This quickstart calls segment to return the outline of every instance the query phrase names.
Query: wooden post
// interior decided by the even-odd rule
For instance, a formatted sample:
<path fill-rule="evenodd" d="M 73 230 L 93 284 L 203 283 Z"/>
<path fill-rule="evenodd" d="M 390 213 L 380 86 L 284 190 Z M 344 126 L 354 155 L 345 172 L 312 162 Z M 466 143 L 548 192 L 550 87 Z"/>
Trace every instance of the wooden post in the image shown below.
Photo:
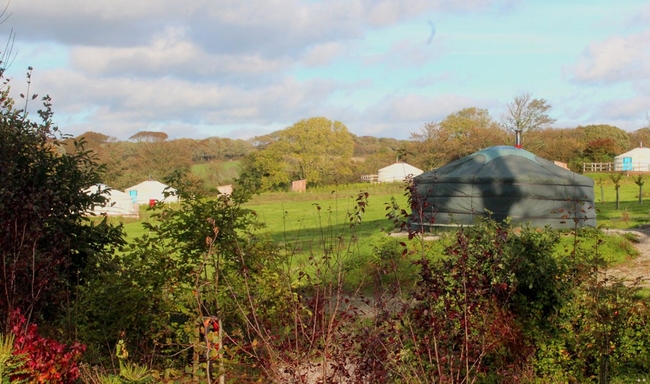
<path fill-rule="evenodd" d="M 196 327 L 195 334 L 195 338 L 193 348 L 193 365 L 192 370 L 193 380 L 198 380 L 197 376 L 199 368 L 199 361 L 200 357 L 199 350 L 199 343 L 201 331 L 201 324 L 199 323 Z"/>
<path fill-rule="evenodd" d="M 225 375 L 224 371 L 223 354 L 223 332 L 222 321 L 220 317 L 218 321 L 219 329 L 219 345 L 218 343 L 219 349 L 219 358 L 221 374 L 220 377 L 220 384 L 225 384 Z"/>

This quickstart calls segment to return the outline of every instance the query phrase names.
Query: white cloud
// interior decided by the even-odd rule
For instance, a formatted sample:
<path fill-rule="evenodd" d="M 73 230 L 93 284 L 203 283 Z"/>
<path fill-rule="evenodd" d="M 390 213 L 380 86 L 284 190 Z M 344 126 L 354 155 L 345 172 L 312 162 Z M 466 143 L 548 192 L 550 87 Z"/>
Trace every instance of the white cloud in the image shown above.
<path fill-rule="evenodd" d="M 68 70 L 54 70 L 41 73 L 33 91 L 54 94 L 55 121 L 65 133 L 78 134 L 89 130 L 102 132 L 124 139 L 141 130 L 162 130 L 174 137 L 174 131 L 183 137 L 201 137 L 226 134 L 241 137 L 246 130 L 248 137 L 264 133 L 265 127 L 283 128 L 309 116 L 324 116 L 342 121 L 357 135 L 370 134 L 385 137 L 409 138 L 411 132 L 416 132 L 424 123 L 442 119 L 451 113 L 470 106 L 484 107 L 487 102 L 453 94 L 430 96 L 411 94 L 385 96 L 370 107 L 335 103 L 331 97 L 332 93 L 347 89 L 357 91 L 372 84 L 363 81 L 350 84 L 343 84 L 321 79 L 300 82 L 290 77 L 281 78 L 275 82 L 251 88 L 219 85 L 215 82 L 197 82 L 168 77 L 151 79 L 120 76 L 97 78 Z"/>
<path fill-rule="evenodd" d="M 163 125 L 169 122 L 191 125 L 231 125 L 292 123 L 302 118 L 320 114 L 330 95 L 337 88 L 334 83 L 324 80 L 297 81 L 290 77 L 279 78 L 276 82 L 249 89 L 230 85 L 223 86 L 216 83 L 194 82 L 168 77 L 152 79 L 127 77 L 94 78 L 67 70 L 54 70 L 40 74 L 37 88 L 34 92 L 45 90 L 54 96 L 54 109 L 59 117 L 68 122 L 67 116 L 78 113 L 85 124 L 83 131 L 94 130 L 92 126 L 117 125 L 121 123 L 130 130 L 133 125 L 142 126 Z"/>
<path fill-rule="evenodd" d="M 627 36 L 614 36 L 602 41 L 591 44 L 576 65 L 569 68 L 573 81 L 592 83 L 613 83 L 647 78 L 650 74 L 650 29 L 643 32 Z"/>
<path fill-rule="evenodd" d="M 474 100 L 468 97 L 452 94 L 445 94 L 432 97 L 414 94 L 406 95 L 392 95 L 383 98 L 373 105 L 358 113 L 355 119 L 351 118 L 349 126 L 357 127 L 357 134 L 364 135 L 373 135 L 383 137 L 394 137 L 402 139 L 408 139 L 411 133 L 416 132 L 426 123 L 434 121 L 440 121 L 450 114 L 468 107 L 485 105 L 485 102 Z"/>
<path fill-rule="evenodd" d="M 52 1 L 42 0 L 32 0 L 28 2 L 19 1 L 11 2 L 7 11 L 12 14 L 5 24 L 16 31 L 18 39 L 29 41 L 43 41 L 77 45 L 110 45 L 127 46 L 148 41 L 155 32 L 167 26 L 182 24 L 197 8 L 179 1 L 161 0 L 140 1 L 120 0 L 101 0 L 95 1 L 73 0 Z"/>
<path fill-rule="evenodd" d="M 632 23 L 637 24 L 643 26 L 647 26 L 650 22 L 650 3 L 646 3 L 641 6 L 638 11 L 628 18 L 628 23 Z"/>
<path fill-rule="evenodd" d="M 639 96 L 622 99 L 611 100 L 601 103 L 594 108 L 593 119 L 603 121 L 612 121 L 619 122 L 621 128 L 628 129 L 638 129 L 642 124 L 645 114 L 648 110 L 650 105 L 650 95 Z"/>
<path fill-rule="evenodd" d="M 317 79 L 301 81 L 291 75 L 292 68 L 308 69 L 360 58 L 361 46 L 376 30 L 392 36 L 394 29 L 412 20 L 445 13 L 483 12 L 494 7 L 510 7 L 515 0 L 330 0 L 326 1 L 284 0 L 245 2 L 238 0 L 190 0 L 186 2 L 163 0 L 134 1 L 130 0 L 30 0 L 9 3 L 12 16 L 6 25 L 16 29 L 18 39 L 33 46 L 65 48 L 54 63 L 44 67 L 56 69 L 39 71 L 33 86 L 35 92 L 52 94 L 56 118 L 63 130 L 73 133 L 95 130 L 123 138 L 143 129 L 159 130 L 193 137 L 219 129 L 242 133 L 288 126 L 305 117 L 325 116 L 342 121 L 360 133 L 407 137 L 425 122 L 442 119 L 448 114 L 469 106 L 479 105 L 467 97 L 450 94 L 427 96 L 411 94 L 385 96 L 368 108 L 354 101 L 354 95 L 368 95 L 372 75 L 354 74 L 356 81 Z M 372 58 L 394 70 L 409 70 L 429 62 L 441 52 L 440 42 L 427 47 L 428 27 L 423 20 L 420 40 L 405 40 L 396 32 L 392 45 L 382 46 Z M 331 96 L 336 93 L 346 99 L 339 103 Z M 370 103 L 380 96 L 380 90 L 370 96 Z M 373 75 L 386 69 L 372 67 Z"/>
<path fill-rule="evenodd" d="M 150 0 L 143 2 L 128 0 L 99 0 L 90 2 L 83 0 L 66 0 L 55 2 L 44 0 L 32 0 L 27 3 L 23 2 L 10 2 L 9 11 L 16 17 L 22 17 L 19 15 L 28 15 L 26 17 L 38 17 L 44 15 L 48 15 L 55 19 L 66 18 L 76 18 L 84 16 L 113 21 L 124 19 L 154 18 L 163 16 L 182 15 L 192 11 L 199 2 L 195 0 L 186 2 L 163 0 Z"/>
<path fill-rule="evenodd" d="M 311 44 L 361 38 L 368 28 L 386 27 L 429 12 L 459 11 L 464 12 L 483 10 L 497 2 L 492 0 L 455 1 L 447 0 L 432 1 L 428 0 L 335 0 L 320 2 L 297 0 L 258 1 L 254 3 L 229 0 L 216 1 L 204 0 L 179 1 L 165 0 L 133 1 L 129 0 L 63 0 L 54 2 L 46 0 L 32 0 L 28 2 L 11 2 L 9 11 L 13 14 L 8 24 L 16 28 L 19 38 L 54 41 L 75 45 L 100 45 L 137 46 L 147 41 L 166 26 L 177 26 L 186 27 L 194 43 L 213 53 L 226 53 L 259 51 L 269 55 L 296 54 Z"/>
<path fill-rule="evenodd" d="M 307 51 L 303 56 L 301 61 L 307 66 L 311 67 L 315 67 L 327 65 L 347 51 L 346 47 L 342 43 L 332 42 L 317 45 Z"/>
<path fill-rule="evenodd" d="M 267 59 L 256 53 L 238 55 L 226 54 L 209 54 L 190 41 L 184 39 L 182 33 L 172 29 L 167 36 L 161 36 L 155 39 L 150 45 L 131 47 L 77 47 L 72 49 L 70 54 L 73 67 L 89 74 L 100 75 L 132 74 L 145 77 L 164 76 L 172 76 L 194 78 L 209 77 L 229 75 L 249 75 L 264 74 L 279 71 L 288 68 L 290 64 L 287 60 L 279 59 Z"/>
<path fill-rule="evenodd" d="M 564 99 L 559 103 L 561 112 L 561 116 L 554 126 L 572 128 L 580 125 L 601 124 L 607 124 L 616 126 L 627 131 L 632 131 L 643 127 L 644 116 L 650 105 L 650 94 L 607 99 L 603 100 L 599 99 L 593 99 L 593 91 L 585 90 L 570 95 Z M 576 102 L 576 100 L 583 100 L 584 102 Z"/>

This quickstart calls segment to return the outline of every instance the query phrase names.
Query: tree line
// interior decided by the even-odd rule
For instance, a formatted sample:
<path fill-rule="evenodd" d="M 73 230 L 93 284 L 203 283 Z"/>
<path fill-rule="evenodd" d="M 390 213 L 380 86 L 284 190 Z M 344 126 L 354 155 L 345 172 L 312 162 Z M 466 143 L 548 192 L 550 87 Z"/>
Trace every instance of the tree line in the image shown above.
<path fill-rule="evenodd" d="M 376 174 L 379 169 L 398 161 L 405 161 L 426 171 L 494 145 L 514 145 L 516 131 L 523 135 L 523 148 L 543 158 L 566 163 L 573 171 L 580 171 L 585 162 L 611 162 L 615 156 L 644 143 L 650 142 L 650 119 L 647 126 L 631 133 L 606 123 L 566 128 L 551 127 L 555 120 L 549 116 L 550 106 L 546 100 L 533 98 L 529 92 L 515 96 L 500 120 L 493 118 L 487 109 L 468 107 L 453 113 L 440 121 L 427 122 L 407 140 L 353 135 L 343 122 L 317 117 L 304 119 L 284 129 L 247 140 L 212 137 L 197 140 L 188 138 L 169 140 L 164 132 L 141 131 L 131 136 L 128 141 L 121 141 L 100 133 L 87 132 L 76 138 L 85 140 L 86 147 L 98 156 L 98 161 L 107 167 L 103 182 L 114 188 L 122 189 L 148 178 L 163 180 L 173 173 L 185 173 L 206 191 L 218 185 L 244 182 L 254 186 L 260 191 L 287 190 L 294 180 L 306 179 L 310 186 L 326 185 L 358 182 L 363 174 Z M 199 175 L 190 173 L 192 165 L 203 163 L 205 171 Z M 238 161 L 236 168 L 226 166 L 233 161 Z"/>

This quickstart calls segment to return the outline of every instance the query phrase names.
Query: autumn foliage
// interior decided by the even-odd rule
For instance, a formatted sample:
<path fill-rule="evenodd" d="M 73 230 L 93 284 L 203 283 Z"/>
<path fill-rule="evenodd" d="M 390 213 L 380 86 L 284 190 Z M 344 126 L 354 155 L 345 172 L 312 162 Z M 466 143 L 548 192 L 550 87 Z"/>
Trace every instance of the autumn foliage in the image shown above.
<path fill-rule="evenodd" d="M 31 382 L 56 384 L 70 383 L 79 377 L 79 361 L 82 354 L 85 350 L 85 346 L 77 343 L 68 346 L 55 340 L 43 337 L 39 334 L 37 324 L 29 323 L 20 310 L 16 310 L 11 313 L 11 331 L 15 336 L 13 354 L 25 358 L 25 373 L 16 379 L 26 379 Z"/>

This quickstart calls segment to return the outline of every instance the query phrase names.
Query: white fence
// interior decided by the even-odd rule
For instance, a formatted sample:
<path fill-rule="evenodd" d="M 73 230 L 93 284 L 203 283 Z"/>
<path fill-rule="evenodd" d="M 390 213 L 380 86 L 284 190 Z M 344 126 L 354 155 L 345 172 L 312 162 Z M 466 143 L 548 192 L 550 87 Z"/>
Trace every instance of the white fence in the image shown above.
<path fill-rule="evenodd" d="M 378 181 L 378 176 L 377 174 L 373 174 L 371 175 L 362 175 L 361 177 L 361 181 L 364 182 L 377 183 Z"/>
<path fill-rule="evenodd" d="M 610 172 L 614 171 L 614 163 L 608 162 L 610 163 L 583 163 L 583 173 L 590 172 Z"/>
<path fill-rule="evenodd" d="M 616 163 L 608 162 L 610 163 L 583 163 L 583 173 L 588 172 L 650 172 L 650 163 L 646 162 L 632 162 L 624 163 L 620 162 Z"/>

